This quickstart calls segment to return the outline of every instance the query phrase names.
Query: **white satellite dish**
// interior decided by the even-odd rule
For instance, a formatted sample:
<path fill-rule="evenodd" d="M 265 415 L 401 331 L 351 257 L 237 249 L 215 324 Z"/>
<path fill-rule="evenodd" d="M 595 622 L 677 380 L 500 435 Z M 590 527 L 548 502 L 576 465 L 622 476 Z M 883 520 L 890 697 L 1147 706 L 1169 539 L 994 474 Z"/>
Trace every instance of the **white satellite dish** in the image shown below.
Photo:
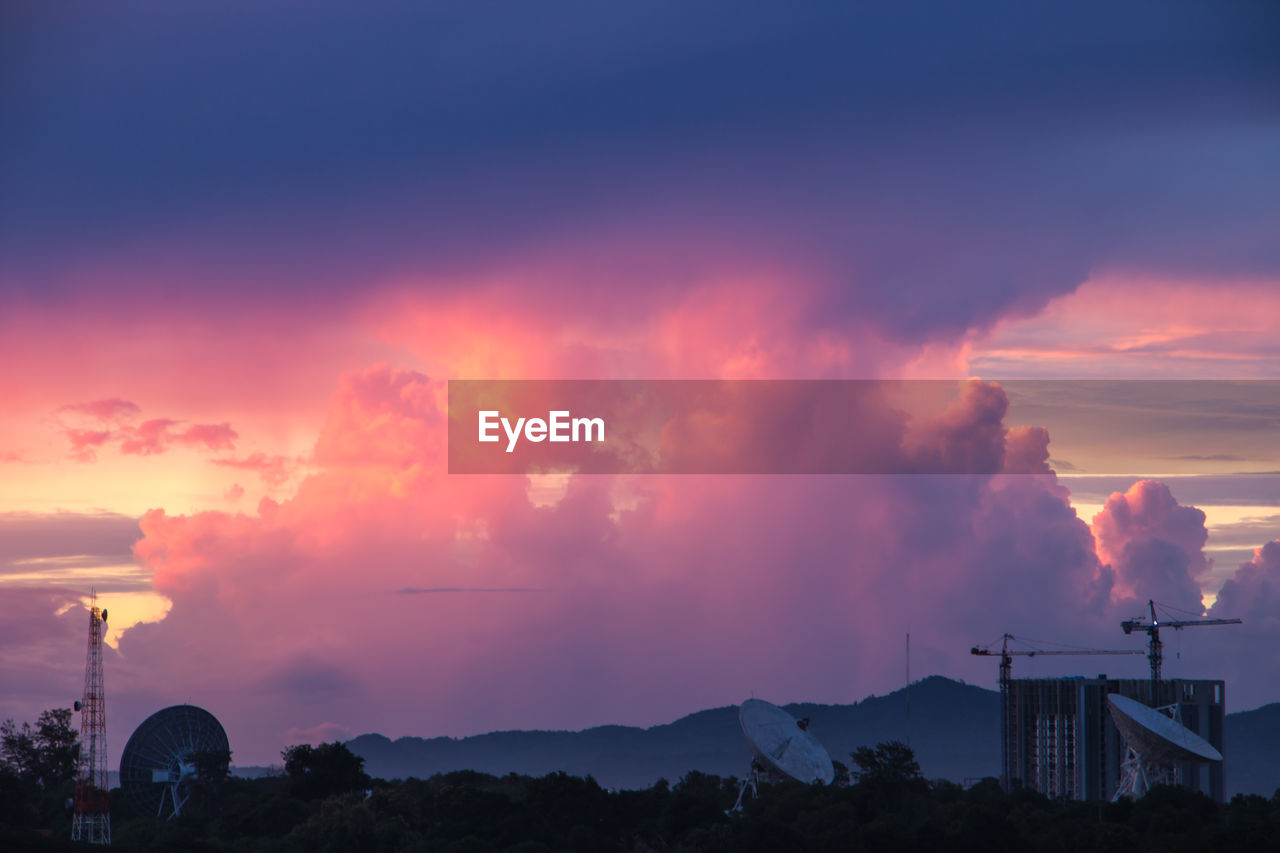
<path fill-rule="evenodd" d="M 1108 698 L 1110 714 L 1127 745 L 1126 757 L 1122 764 L 1122 777 L 1113 800 L 1126 796 L 1140 797 L 1155 785 L 1172 783 L 1175 765 L 1180 762 L 1202 763 L 1223 761 L 1223 755 L 1204 739 L 1172 718 L 1131 698 L 1112 694 Z"/>
<path fill-rule="evenodd" d="M 828 752 L 807 730 L 807 722 L 803 725 L 788 713 L 777 706 L 759 699 L 747 699 L 739 707 L 739 721 L 744 737 L 754 756 L 751 770 L 744 782 L 733 811 L 740 809 L 743 796 L 749 786 L 758 797 L 758 782 L 763 778 L 788 778 L 808 784 L 816 783 L 831 784 L 834 779 L 834 767 Z"/>

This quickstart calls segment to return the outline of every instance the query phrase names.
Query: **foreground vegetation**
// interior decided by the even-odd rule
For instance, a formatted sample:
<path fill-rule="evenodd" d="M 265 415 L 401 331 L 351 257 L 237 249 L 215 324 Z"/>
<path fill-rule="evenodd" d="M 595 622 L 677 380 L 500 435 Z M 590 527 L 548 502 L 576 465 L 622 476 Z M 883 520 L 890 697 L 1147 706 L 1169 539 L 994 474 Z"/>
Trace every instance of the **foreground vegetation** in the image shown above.
<path fill-rule="evenodd" d="M 925 782 L 910 750 L 896 743 L 854 753 L 852 774 L 840 767 L 836 786 L 778 784 L 747 800 L 742 814 L 725 815 L 738 793 L 738 781 L 692 772 L 672 786 L 664 781 L 644 790 L 609 792 L 591 780 L 558 773 L 539 778 L 459 772 L 393 782 L 368 779 L 359 759 L 338 743 L 288 749 L 281 775 L 253 780 L 230 778 L 198 786 L 182 816 L 171 822 L 133 816 L 117 790 L 112 792 L 114 847 L 128 851 L 433 851 L 456 853 L 546 853 L 550 851 L 989 851 L 1221 851 L 1280 850 L 1280 797 L 1238 796 L 1226 805 L 1181 788 L 1158 788 L 1139 801 L 1104 804 L 1052 800 L 1028 791 L 1003 792 L 991 778 L 966 789 L 948 782 Z M 0 765 L 0 851 L 84 849 L 70 843 L 66 741 L 53 726 L 48 754 L 40 754 L 38 738 L 26 740 L 25 767 L 18 767 L 5 748 Z"/>

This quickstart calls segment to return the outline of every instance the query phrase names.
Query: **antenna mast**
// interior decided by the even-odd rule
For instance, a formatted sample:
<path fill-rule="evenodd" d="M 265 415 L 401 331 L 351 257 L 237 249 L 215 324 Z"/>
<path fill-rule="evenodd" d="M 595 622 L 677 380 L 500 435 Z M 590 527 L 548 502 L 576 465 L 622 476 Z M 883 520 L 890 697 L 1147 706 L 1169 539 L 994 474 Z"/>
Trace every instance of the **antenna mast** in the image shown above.
<path fill-rule="evenodd" d="M 910 671 L 910 636 L 909 631 L 906 634 L 906 725 L 907 729 L 906 740 L 907 747 L 910 748 L 911 738 L 911 716 L 910 693 L 911 686 Z"/>
<path fill-rule="evenodd" d="M 77 777 L 71 840 L 96 844 L 111 845 L 111 835 L 108 792 L 105 701 L 102 645 L 107 612 L 96 605 L 96 590 L 91 590 L 91 604 L 89 616 L 89 633 L 83 699 L 75 705 L 81 715 L 80 737 L 81 747 Z"/>

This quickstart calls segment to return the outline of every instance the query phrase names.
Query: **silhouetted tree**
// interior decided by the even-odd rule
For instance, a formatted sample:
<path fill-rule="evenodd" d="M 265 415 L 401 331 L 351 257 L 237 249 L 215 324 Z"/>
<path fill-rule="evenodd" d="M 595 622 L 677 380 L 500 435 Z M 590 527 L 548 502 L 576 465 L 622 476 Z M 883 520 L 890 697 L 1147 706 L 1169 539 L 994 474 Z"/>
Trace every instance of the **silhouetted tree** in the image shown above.
<path fill-rule="evenodd" d="M 339 743 L 317 747 L 295 747 L 284 753 L 290 776 L 225 779 L 217 810 L 187 807 L 175 822 L 129 813 L 118 788 L 112 792 L 114 849 L 123 853 L 164 853 L 182 851 L 285 853 L 340 851 L 488 851 L 492 853 L 594 853 L 598 851 L 677 851 L 681 853 L 809 851 L 917 851 L 1001 853 L 1087 851 L 1107 853 L 1280 850 L 1280 797 L 1238 796 L 1226 805 L 1184 788 L 1155 787 L 1144 799 L 1091 804 L 1051 798 L 1029 789 L 1003 790 L 993 778 L 969 787 L 923 780 L 913 755 L 902 745 L 884 744 L 855 753 L 859 782 L 847 787 L 780 782 L 731 817 L 723 813 L 738 791 L 736 781 L 690 771 L 674 786 L 661 782 L 643 790 L 607 791 L 590 779 L 557 772 L 541 778 L 457 770 L 422 780 L 374 781 L 366 794 L 360 760 Z M 0 851 L 69 850 L 68 783 L 55 793 L 0 763 Z M 201 765 L 217 776 L 224 754 L 198 758 Z M 346 793 L 320 796 L 343 786 Z"/>
<path fill-rule="evenodd" d="M 19 777 L 28 778 L 34 771 L 37 759 L 34 737 L 29 723 L 24 723 L 19 728 L 12 719 L 7 719 L 0 727 L 0 757 L 8 768 Z"/>
<path fill-rule="evenodd" d="M 890 741 L 873 747 L 859 747 L 851 756 L 857 769 L 853 771 L 859 788 L 869 793 L 875 805 L 880 809 L 899 810 L 903 808 L 909 794 L 924 794 L 929 789 L 912 750 L 900 741 Z"/>
<path fill-rule="evenodd" d="M 282 752 L 286 771 L 292 781 L 295 794 L 304 799 L 321 798 L 367 788 L 372 781 L 363 770 L 364 759 L 354 754 L 341 742 L 332 742 L 313 747 L 305 744 L 292 746 Z"/>
<path fill-rule="evenodd" d="M 194 768 L 196 777 L 201 783 L 214 790 L 228 777 L 232 751 L 228 750 L 211 750 L 194 753 L 191 758 L 191 762 Z"/>
<path fill-rule="evenodd" d="M 42 711 L 35 726 L 25 722 L 19 727 L 11 718 L 0 725 L 0 758 L 20 777 L 32 780 L 46 788 L 75 778 L 80 749 L 77 732 L 71 727 L 72 711 L 68 707 Z"/>
<path fill-rule="evenodd" d="M 189 783 L 193 802 L 183 809 L 188 813 L 193 813 L 197 809 L 214 813 L 220 811 L 222 790 L 229 775 L 231 751 L 227 749 L 195 752 L 189 757 L 194 769 L 194 778 Z"/>
<path fill-rule="evenodd" d="M 912 750 L 900 741 L 890 741 L 873 747 L 860 747 L 850 756 L 858 769 L 853 772 L 858 781 L 872 781 L 904 782 L 922 779 L 921 770 Z"/>

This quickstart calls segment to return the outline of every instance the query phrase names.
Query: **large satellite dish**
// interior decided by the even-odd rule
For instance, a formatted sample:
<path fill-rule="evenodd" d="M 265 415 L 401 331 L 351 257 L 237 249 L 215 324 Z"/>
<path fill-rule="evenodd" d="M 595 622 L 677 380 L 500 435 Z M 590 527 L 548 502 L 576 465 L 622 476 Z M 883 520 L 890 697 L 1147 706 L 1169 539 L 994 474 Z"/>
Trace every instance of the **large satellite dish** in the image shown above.
<path fill-rule="evenodd" d="M 829 785 L 834 780 L 834 767 L 829 755 L 824 747 L 786 711 L 764 700 L 750 699 L 740 705 L 739 720 L 743 733 L 754 755 L 778 774 L 806 783 L 821 782 Z"/>
<path fill-rule="evenodd" d="M 1126 743 L 1127 751 L 1122 767 L 1122 778 L 1113 800 L 1125 796 L 1140 797 L 1155 785 L 1172 783 L 1176 763 L 1202 763 L 1223 761 L 1223 755 L 1204 739 L 1172 718 L 1131 698 L 1111 693 L 1108 697 L 1110 715 Z"/>
<path fill-rule="evenodd" d="M 758 781 L 763 778 L 787 778 L 809 784 L 816 783 L 831 784 L 834 779 L 834 767 L 828 752 L 807 729 L 807 720 L 801 723 L 780 707 L 759 699 L 747 699 L 739 707 L 739 721 L 744 736 L 753 755 L 752 767 L 733 810 L 738 810 L 748 786 L 758 795 Z"/>
<path fill-rule="evenodd" d="M 127 742 L 121 759 L 120 782 L 124 796 L 138 813 L 171 819 L 180 813 L 190 794 L 190 785 L 196 776 L 196 758 L 205 753 L 224 753 L 230 748 L 227 736 L 219 721 L 208 711 L 192 705 L 175 705 L 156 712 L 139 725 Z"/>

